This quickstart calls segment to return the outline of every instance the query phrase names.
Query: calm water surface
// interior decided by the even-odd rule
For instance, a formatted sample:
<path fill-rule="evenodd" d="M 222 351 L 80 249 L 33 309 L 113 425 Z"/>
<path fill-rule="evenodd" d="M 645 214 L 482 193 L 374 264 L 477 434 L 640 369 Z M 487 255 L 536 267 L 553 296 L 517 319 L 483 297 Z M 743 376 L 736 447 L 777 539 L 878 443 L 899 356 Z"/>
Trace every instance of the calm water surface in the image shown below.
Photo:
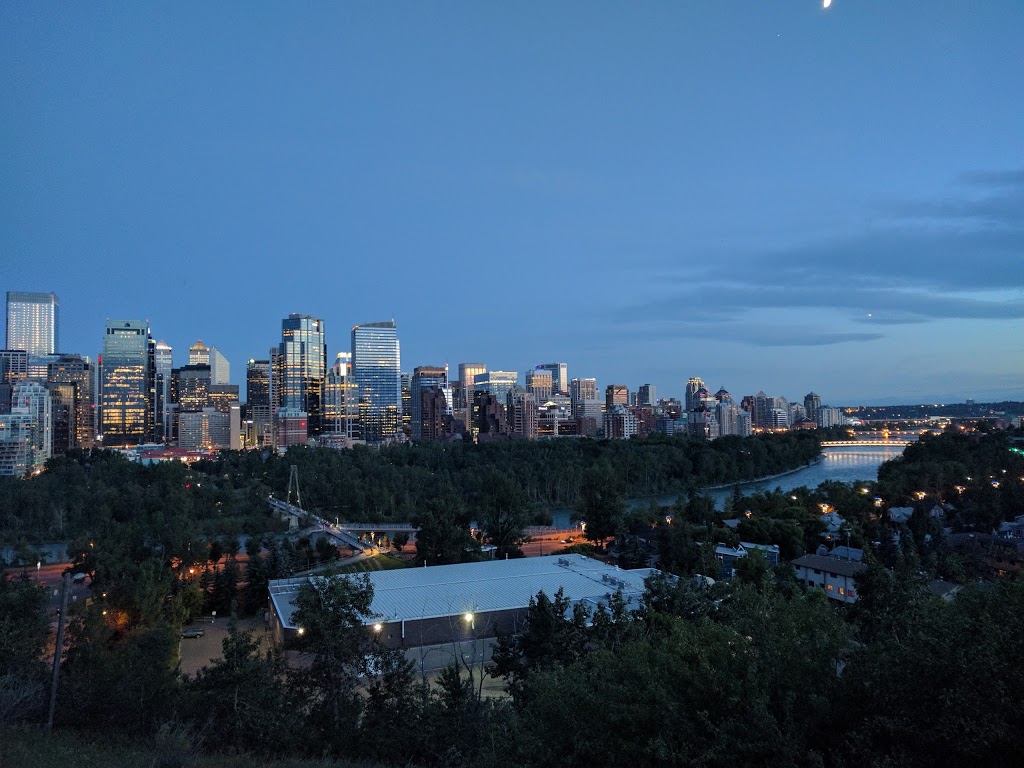
<path fill-rule="evenodd" d="M 821 461 L 791 473 L 773 479 L 739 484 L 742 491 L 747 494 L 779 488 L 784 492 L 803 486 L 814 488 L 826 481 L 837 481 L 847 483 L 876 480 L 878 469 L 882 463 L 902 455 L 902 447 L 881 446 L 877 447 L 831 447 L 823 449 Z M 725 499 L 732 495 L 732 486 L 707 492 L 714 498 L 719 509 L 723 508 Z M 571 527 L 571 511 L 562 510 L 553 514 L 555 527 Z M 676 500 L 675 494 L 657 498 L 659 505 L 670 505 Z M 649 505 L 651 499 L 634 499 L 628 503 L 632 507 Z"/>

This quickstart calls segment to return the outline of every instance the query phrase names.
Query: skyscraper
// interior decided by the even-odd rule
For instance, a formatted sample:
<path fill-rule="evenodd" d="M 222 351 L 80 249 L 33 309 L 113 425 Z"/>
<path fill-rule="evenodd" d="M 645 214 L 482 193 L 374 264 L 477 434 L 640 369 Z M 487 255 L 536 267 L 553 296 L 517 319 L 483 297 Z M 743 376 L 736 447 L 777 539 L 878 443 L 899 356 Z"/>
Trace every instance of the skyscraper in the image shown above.
<path fill-rule="evenodd" d="M 408 372 L 400 372 L 401 404 L 400 411 L 400 425 L 399 432 L 407 436 L 412 436 L 412 374 Z"/>
<path fill-rule="evenodd" d="M 172 413 L 170 395 L 170 390 L 173 365 L 173 350 L 171 346 L 161 339 L 155 344 L 154 353 L 154 371 L 157 396 L 157 411 L 160 415 L 158 426 L 159 430 L 159 439 L 163 442 L 169 442 L 171 434 L 171 423 Z"/>
<path fill-rule="evenodd" d="M 629 394 L 628 387 L 623 384 L 611 384 L 606 387 L 605 394 L 605 401 L 606 411 L 611 412 L 615 405 L 629 406 Z"/>
<path fill-rule="evenodd" d="M 552 392 L 556 389 L 553 382 L 553 374 L 551 370 L 538 367 L 531 371 L 527 371 L 525 384 L 526 390 L 533 395 L 535 404 L 542 404 L 551 399 Z"/>
<path fill-rule="evenodd" d="M 10 384 L 22 379 L 27 378 L 29 369 L 29 358 L 28 353 L 22 350 L 7 350 L 0 350 L 0 381 Z"/>
<path fill-rule="evenodd" d="M 816 420 L 818 410 L 821 408 L 822 404 L 820 395 L 812 391 L 804 397 L 804 406 L 806 413 L 806 417 L 812 420 Z"/>
<path fill-rule="evenodd" d="M 155 346 L 150 337 L 148 321 L 107 320 L 101 359 L 100 427 L 104 446 L 121 446 L 151 442 L 154 438 L 154 368 Z"/>
<path fill-rule="evenodd" d="M 475 376 L 486 372 L 487 368 L 485 363 L 460 363 L 458 368 L 460 385 L 460 401 L 454 406 L 463 410 L 463 419 L 466 430 L 472 429 L 473 421 L 472 409 L 474 396 L 474 380 Z"/>
<path fill-rule="evenodd" d="M 24 350 L 30 355 L 53 355 L 58 347 L 58 337 L 59 303 L 55 293 L 36 293 L 8 291 L 7 302 L 6 348 L 10 350 Z"/>
<path fill-rule="evenodd" d="M 702 403 L 698 393 L 703 389 L 707 389 L 702 379 L 698 377 L 691 377 L 687 383 L 685 393 L 685 404 L 687 412 L 693 411 Z"/>
<path fill-rule="evenodd" d="M 572 413 L 575 418 L 578 404 L 584 401 L 598 400 L 597 391 L 596 379 L 592 378 L 576 378 L 571 380 L 570 391 Z"/>
<path fill-rule="evenodd" d="M 78 355 L 62 355 L 48 366 L 48 381 L 53 385 L 69 385 L 74 388 L 72 393 L 73 399 L 71 404 L 73 409 L 72 434 L 68 435 L 68 447 L 91 448 L 94 442 L 95 436 L 95 409 L 93 385 L 93 367 L 86 358 Z"/>
<path fill-rule="evenodd" d="M 514 436 L 530 439 L 536 439 L 538 432 L 538 412 L 537 401 L 533 393 L 516 386 L 509 395 L 509 425 Z"/>
<path fill-rule="evenodd" d="M 250 444 L 259 447 L 273 447 L 273 413 L 270 394 L 271 379 L 270 360 L 249 359 L 247 367 L 246 377 L 247 391 L 247 414 L 252 426 L 249 436 Z"/>
<path fill-rule="evenodd" d="M 189 354 L 188 365 L 210 365 L 210 350 L 199 338 L 189 349 Z"/>
<path fill-rule="evenodd" d="M 400 348 L 395 320 L 357 325 L 352 328 L 352 363 L 353 375 L 359 388 L 364 439 L 370 443 L 391 439 L 398 435 L 402 416 L 401 393 L 401 371 Z"/>
<path fill-rule="evenodd" d="M 450 391 L 448 387 L 448 373 L 447 366 L 419 366 L 414 369 L 410 386 L 411 424 L 412 438 L 417 439 L 423 439 L 423 396 L 430 393 L 433 388 Z"/>
<path fill-rule="evenodd" d="M 317 435 L 322 429 L 322 396 L 327 370 L 324 322 L 311 315 L 293 313 L 282 321 L 282 338 L 279 348 L 279 372 L 280 410 L 286 411 L 291 418 L 304 413 L 309 435 Z"/>
<path fill-rule="evenodd" d="M 554 393 L 565 395 L 571 394 L 569 389 L 570 383 L 567 373 L 567 364 L 563 362 L 557 362 L 555 363 L 547 363 L 536 366 L 536 370 L 549 370 L 552 374 L 552 389 Z"/>
<path fill-rule="evenodd" d="M 361 426 L 359 420 L 359 397 L 358 388 L 351 373 L 351 353 L 339 353 L 335 364 L 328 373 L 323 401 L 323 414 L 324 426 L 322 434 L 328 434 L 343 437 L 349 442 L 362 439 Z"/>
<path fill-rule="evenodd" d="M 509 371 L 489 371 L 474 377 L 474 398 L 479 394 L 486 392 L 490 394 L 502 408 L 506 408 L 508 403 L 508 395 L 517 384 L 518 378 L 517 372 Z"/>
<path fill-rule="evenodd" d="M 205 364 L 191 364 L 177 369 L 173 369 L 172 399 L 177 406 L 179 412 L 199 412 L 209 405 L 209 395 L 211 384 L 210 366 Z"/>
<path fill-rule="evenodd" d="M 11 415 L 28 415 L 35 423 L 31 446 L 32 455 L 31 462 L 34 468 L 41 469 L 52 454 L 52 407 L 51 394 L 44 384 L 36 381 L 21 381 L 14 386 L 12 402 Z"/>
<path fill-rule="evenodd" d="M 230 384 L 230 364 L 226 358 L 215 346 L 209 349 L 209 362 L 211 370 L 211 380 L 214 385 L 226 385 Z"/>
<path fill-rule="evenodd" d="M 656 386 L 652 384 L 645 384 L 640 386 L 637 395 L 637 405 L 644 406 L 655 406 L 657 402 Z"/>

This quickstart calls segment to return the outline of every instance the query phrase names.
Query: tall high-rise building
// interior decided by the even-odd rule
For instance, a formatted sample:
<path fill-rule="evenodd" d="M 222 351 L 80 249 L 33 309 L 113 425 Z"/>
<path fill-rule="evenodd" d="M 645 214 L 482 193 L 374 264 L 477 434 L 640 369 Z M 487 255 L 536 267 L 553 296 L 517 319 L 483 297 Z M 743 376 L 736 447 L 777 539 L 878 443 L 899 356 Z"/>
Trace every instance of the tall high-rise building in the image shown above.
<path fill-rule="evenodd" d="M 282 321 L 282 339 L 278 349 L 279 364 L 278 369 L 280 397 L 280 409 L 286 411 L 293 417 L 298 414 L 306 414 L 304 418 L 309 435 L 318 435 L 322 427 L 322 397 L 327 371 L 325 332 L 323 321 L 311 315 L 293 313 Z"/>
<path fill-rule="evenodd" d="M 621 384 L 611 384 L 606 387 L 605 394 L 605 401 L 606 411 L 610 413 L 616 405 L 629 406 L 629 393 L 627 385 Z"/>
<path fill-rule="evenodd" d="M 584 401 L 591 401 L 598 400 L 596 379 L 592 378 L 576 378 L 571 380 L 570 387 L 570 393 L 572 414 L 575 418 L 577 415 L 578 404 Z"/>
<path fill-rule="evenodd" d="M 274 442 L 273 417 L 273 410 L 270 397 L 271 377 L 270 360 L 249 359 L 247 366 L 246 376 L 247 404 L 247 416 L 251 425 L 250 444 L 257 447 L 273 447 Z"/>
<path fill-rule="evenodd" d="M 536 366 L 536 370 L 549 370 L 552 374 L 552 392 L 565 395 L 570 395 L 570 381 L 567 374 L 567 364 L 563 362 L 558 362 L 554 363 L 547 363 Z"/>
<path fill-rule="evenodd" d="M 421 425 L 420 431 L 422 440 L 439 440 L 462 431 L 463 425 L 461 421 L 456 422 L 451 415 L 451 386 L 443 388 L 435 386 L 420 391 L 421 411 L 420 421 Z"/>
<path fill-rule="evenodd" d="M 152 442 L 154 438 L 155 400 L 154 371 L 155 345 L 150 337 L 148 321 L 107 320 L 100 365 L 101 371 L 99 424 L 104 446 L 121 446 Z"/>
<path fill-rule="evenodd" d="M 32 453 L 31 462 L 34 469 L 41 469 L 52 454 L 52 437 L 53 431 L 51 394 L 45 385 L 37 381 L 21 381 L 14 385 L 12 402 L 11 415 L 29 415 L 34 421 L 35 426 L 32 435 L 31 449 Z"/>
<path fill-rule="evenodd" d="M 656 387 L 652 384 L 645 384 L 640 386 L 637 395 L 637 405 L 642 406 L 655 406 L 657 403 L 657 398 Z"/>
<path fill-rule="evenodd" d="M 604 416 L 604 436 L 609 439 L 628 439 L 638 434 L 638 422 L 635 415 L 627 405 L 616 404 L 608 408 Z"/>
<path fill-rule="evenodd" d="M 60 355 L 57 360 L 49 364 L 47 380 L 53 385 L 73 387 L 71 406 L 73 413 L 73 421 L 69 424 L 70 430 L 67 447 L 90 448 L 94 442 L 96 429 L 95 418 L 95 398 L 93 388 L 93 367 L 87 359 L 79 355 Z M 62 392 L 60 396 L 61 400 L 66 401 L 66 395 Z"/>
<path fill-rule="evenodd" d="M 214 385 L 226 385 L 230 384 L 230 364 L 226 358 L 215 346 L 209 349 L 209 362 L 211 370 L 211 380 Z"/>
<path fill-rule="evenodd" d="M 419 366 L 414 369 L 410 385 L 411 427 L 411 432 L 413 439 L 424 439 L 423 428 L 423 400 L 424 394 L 430 395 L 432 388 L 450 391 L 448 387 L 448 371 L 447 366 Z"/>
<path fill-rule="evenodd" d="M 161 340 L 156 342 L 154 350 L 154 367 L 155 383 L 158 399 L 157 410 L 161 415 L 158 426 L 159 430 L 158 436 L 161 442 L 169 442 L 171 433 L 171 425 L 170 390 L 173 365 L 173 347 Z"/>
<path fill-rule="evenodd" d="M 518 380 L 518 373 L 510 371 L 490 371 L 474 376 L 474 397 L 478 394 L 488 392 L 502 408 L 506 408 L 509 394 L 516 385 Z"/>
<path fill-rule="evenodd" d="M 9 291 L 6 295 L 7 299 L 6 330 L 6 348 L 10 350 L 23 350 L 30 355 L 53 355 L 58 348 L 59 301 L 54 293 L 38 293 Z"/>
<path fill-rule="evenodd" d="M 685 403 L 687 411 L 693 411 L 701 404 L 701 400 L 699 396 L 699 391 L 706 388 L 702 379 L 698 377 L 691 377 L 687 383 L 685 391 Z"/>
<path fill-rule="evenodd" d="M 210 365 L 210 350 L 201 339 L 195 342 L 189 349 L 189 354 L 188 365 Z"/>
<path fill-rule="evenodd" d="M 199 412 L 209 405 L 209 393 L 212 382 L 209 364 L 191 364 L 172 371 L 173 384 L 171 388 L 173 400 L 178 407 L 178 412 Z"/>
<path fill-rule="evenodd" d="M 28 376 L 29 366 L 29 358 L 28 353 L 23 350 L 16 350 L 6 349 L 0 351 L 0 381 L 13 385 L 13 383 Z"/>
<path fill-rule="evenodd" d="M 209 388 L 207 406 L 212 407 L 219 413 L 230 413 L 232 408 L 240 407 L 239 390 L 238 385 L 228 384 L 210 384 Z"/>
<path fill-rule="evenodd" d="M 13 476 L 20 477 L 26 475 L 33 466 L 33 443 L 37 436 L 38 427 L 36 418 L 29 413 L 19 413 L 15 414 L 0 414 L 0 476 Z"/>
<path fill-rule="evenodd" d="M 359 391 L 364 439 L 370 443 L 393 439 L 399 435 L 402 416 L 400 348 L 395 320 L 357 325 L 352 328 L 352 370 Z"/>
<path fill-rule="evenodd" d="M 75 385 L 71 383 L 48 383 L 45 388 L 49 391 L 51 403 L 51 447 L 52 455 L 61 455 L 74 448 L 75 436 Z"/>
<path fill-rule="evenodd" d="M 812 391 L 804 397 L 804 406 L 806 413 L 806 417 L 812 420 L 816 420 L 817 416 L 817 411 L 822 407 L 821 396 Z"/>
<path fill-rule="evenodd" d="M 526 391 L 533 394 L 535 404 L 542 404 L 551 399 L 553 391 L 557 391 L 554 384 L 553 372 L 549 369 L 538 368 L 526 372 L 526 376 L 525 385 Z"/>
<path fill-rule="evenodd" d="M 225 412 L 212 407 L 208 407 L 196 412 L 184 412 L 180 414 L 178 446 L 182 448 L 193 450 L 228 449 L 236 450 L 241 447 L 239 431 L 239 402 L 235 401 Z"/>
<path fill-rule="evenodd" d="M 819 407 L 816 411 L 815 420 L 818 426 L 822 428 L 828 428 L 838 426 L 845 424 L 845 417 L 841 409 L 832 407 L 826 405 Z"/>
<path fill-rule="evenodd" d="M 537 401 L 533 393 L 517 386 L 512 391 L 509 396 L 509 424 L 511 431 L 514 436 L 530 439 L 535 439 L 538 434 L 538 412 Z"/>
<path fill-rule="evenodd" d="M 460 363 L 458 367 L 460 387 L 460 398 L 455 407 L 463 410 L 464 425 L 467 430 L 471 429 L 473 425 L 472 409 L 474 396 L 474 380 L 477 375 L 486 373 L 487 368 L 484 363 Z"/>
<path fill-rule="evenodd" d="M 351 373 L 351 353 L 338 353 L 336 362 L 329 372 L 327 377 L 323 401 L 324 427 L 322 434 L 336 435 L 344 438 L 349 442 L 362 439 L 359 405 L 359 396 L 358 387 Z"/>
<path fill-rule="evenodd" d="M 412 436 L 412 374 L 408 372 L 402 372 L 400 375 L 401 395 L 400 426 L 400 432 L 407 436 Z"/>

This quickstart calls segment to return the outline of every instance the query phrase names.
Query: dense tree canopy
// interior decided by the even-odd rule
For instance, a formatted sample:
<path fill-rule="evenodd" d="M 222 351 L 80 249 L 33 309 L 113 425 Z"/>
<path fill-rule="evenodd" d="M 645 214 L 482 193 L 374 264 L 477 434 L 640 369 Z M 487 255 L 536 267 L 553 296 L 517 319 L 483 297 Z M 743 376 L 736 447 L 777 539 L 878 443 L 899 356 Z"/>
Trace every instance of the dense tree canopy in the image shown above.
<path fill-rule="evenodd" d="M 743 481 L 795 468 L 810 462 L 819 454 L 818 437 L 804 432 L 707 441 L 682 436 L 610 441 L 583 439 L 490 442 L 478 445 L 455 443 L 423 443 L 343 451 L 297 447 L 284 456 L 255 452 L 225 452 L 215 461 L 199 462 L 190 467 L 174 462 L 150 466 L 136 465 L 109 451 L 78 452 L 50 460 L 45 473 L 27 480 L 0 477 L 0 536 L 8 540 L 63 541 L 96 534 L 106 525 L 132 523 L 145 530 L 148 545 L 174 552 L 202 537 L 257 534 L 282 528 L 266 502 L 271 493 L 284 497 L 292 464 L 299 468 L 304 506 L 328 517 L 357 521 L 408 521 L 425 513 L 426 502 L 448 491 L 460 497 L 472 520 L 492 519 L 491 534 L 498 546 L 514 546 L 522 516 L 542 520 L 544 508 L 576 506 L 581 500 L 587 471 L 600 466 L 626 499 L 685 491 L 702 486 Z M 497 484 L 514 489 L 514 507 L 495 507 Z"/>

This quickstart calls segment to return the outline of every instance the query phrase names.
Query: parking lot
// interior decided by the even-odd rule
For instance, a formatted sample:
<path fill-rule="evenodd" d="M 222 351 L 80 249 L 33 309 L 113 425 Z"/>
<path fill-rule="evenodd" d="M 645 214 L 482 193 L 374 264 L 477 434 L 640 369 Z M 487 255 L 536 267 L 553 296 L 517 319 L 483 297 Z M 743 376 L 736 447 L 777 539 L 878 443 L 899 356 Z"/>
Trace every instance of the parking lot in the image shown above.
<path fill-rule="evenodd" d="M 195 622 L 182 629 L 195 627 L 203 630 L 203 636 L 196 638 L 180 638 L 179 643 L 181 663 L 180 668 L 183 673 L 191 677 L 195 675 L 202 667 L 211 665 L 212 660 L 222 658 L 222 642 L 228 633 L 229 618 L 219 616 L 211 623 L 200 621 Z M 254 631 L 254 637 L 260 640 L 262 650 L 269 647 L 271 636 L 263 630 L 262 619 L 244 619 L 236 621 L 240 629 Z"/>

